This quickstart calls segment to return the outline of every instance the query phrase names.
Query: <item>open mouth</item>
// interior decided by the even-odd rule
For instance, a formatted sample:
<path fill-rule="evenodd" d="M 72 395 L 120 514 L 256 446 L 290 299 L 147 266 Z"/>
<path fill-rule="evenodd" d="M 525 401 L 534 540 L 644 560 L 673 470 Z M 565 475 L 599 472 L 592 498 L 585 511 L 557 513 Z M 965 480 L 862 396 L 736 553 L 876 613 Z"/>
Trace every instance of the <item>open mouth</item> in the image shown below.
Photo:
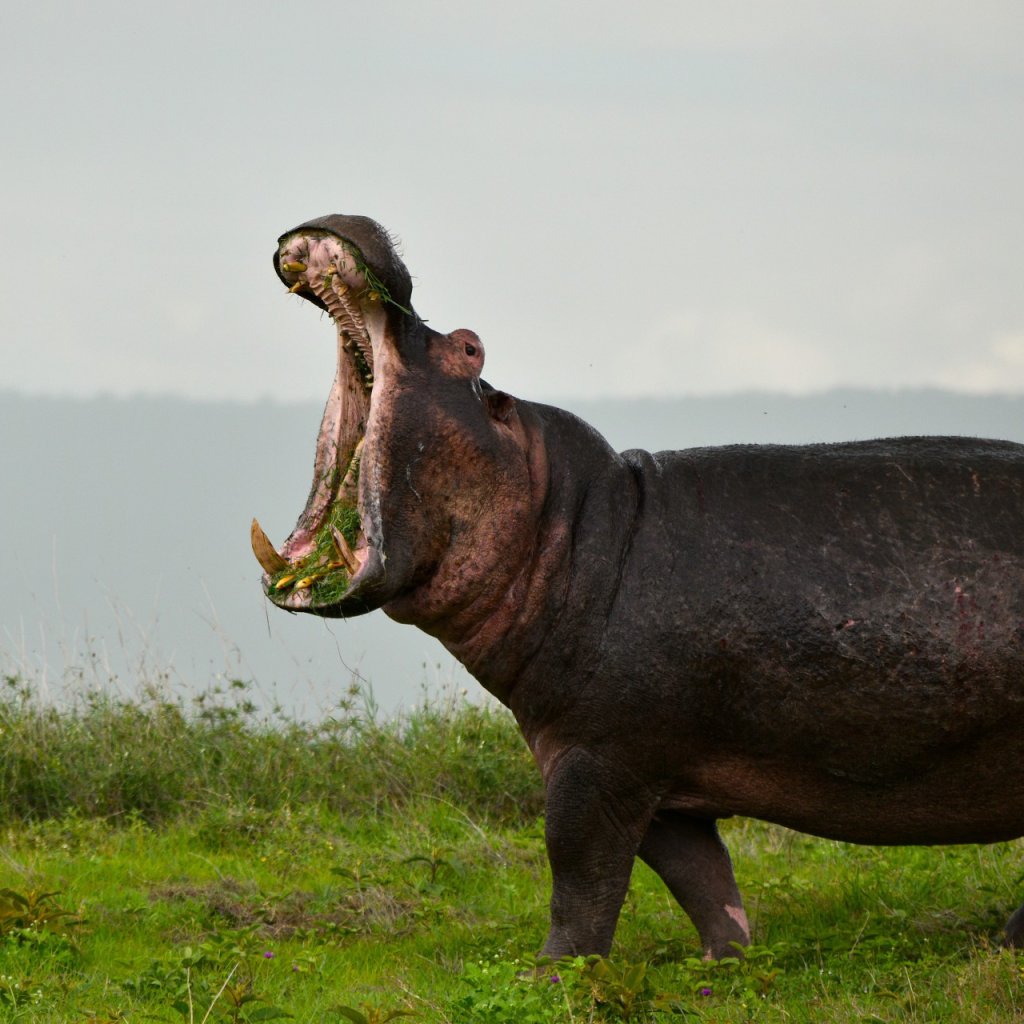
<path fill-rule="evenodd" d="M 278 606 L 295 611 L 317 611 L 335 604 L 359 582 L 359 576 L 371 560 L 358 509 L 359 468 L 373 384 L 374 343 L 383 337 L 387 291 L 351 243 L 326 231 L 301 230 L 281 238 L 276 260 L 277 271 L 290 289 L 329 312 L 337 333 L 337 369 L 317 440 L 313 481 L 306 505 L 294 529 L 280 549 L 276 549 L 254 518 L 251 531 L 252 550 L 264 571 L 263 584 L 267 596 Z"/>

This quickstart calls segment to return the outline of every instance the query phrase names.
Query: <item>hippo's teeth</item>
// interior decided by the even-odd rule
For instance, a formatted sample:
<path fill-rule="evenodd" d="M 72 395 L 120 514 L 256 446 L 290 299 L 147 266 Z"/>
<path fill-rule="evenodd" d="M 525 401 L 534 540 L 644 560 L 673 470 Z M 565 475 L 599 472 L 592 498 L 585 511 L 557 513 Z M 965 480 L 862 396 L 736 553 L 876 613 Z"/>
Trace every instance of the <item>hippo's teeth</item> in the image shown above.
<path fill-rule="evenodd" d="M 307 265 L 300 261 L 294 261 L 281 264 L 281 269 L 286 272 L 291 273 L 301 273 L 306 271 Z"/>
<path fill-rule="evenodd" d="M 258 522 L 254 517 L 251 527 L 251 544 L 254 555 L 265 572 L 272 575 L 289 568 L 289 564 L 277 551 L 260 526 Z"/>
<path fill-rule="evenodd" d="M 332 525 L 331 530 L 337 551 L 349 572 L 354 575 L 358 568 L 358 563 L 346 539 L 339 529 Z"/>
<path fill-rule="evenodd" d="M 296 293 L 306 287 L 306 282 L 301 279 L 298 281 L 289 288 L 289 292 Z"/>
<path fill-rule="evenodd" d="M 342 483 L 342 490 L 344 491 L 355 485 L 365 439 L 365 437 L 361 437 L 357 443 L 347 471 Z"/>

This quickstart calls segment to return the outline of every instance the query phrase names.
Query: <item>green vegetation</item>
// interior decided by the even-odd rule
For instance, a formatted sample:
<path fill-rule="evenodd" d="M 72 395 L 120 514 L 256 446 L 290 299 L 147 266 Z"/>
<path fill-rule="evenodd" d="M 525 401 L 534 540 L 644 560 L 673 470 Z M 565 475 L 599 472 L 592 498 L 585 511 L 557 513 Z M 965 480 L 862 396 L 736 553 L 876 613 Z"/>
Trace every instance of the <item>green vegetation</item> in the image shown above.
<path fill-rule="evenodd" d="M 358 272 L 362 274 L 365 280 L 367 293 L 371 301 L 380 301 L 394 306 L 406 315 L 413 316 L 412 310 L 398 303 L 391 295 L 388 289 L 378 276 L 366 262 L 360 250 L 354 245 L 343 239 L 339 239 L 343 247 L 351 257 Z"/>
<path fill-rule="evenodd" d="M 90 693 L 61 711 L 38 703 L 23 680 L 12 679 L 0 695 L 0 1022 L 190 1022 L 383 1022 L 391 1019 L 485 1024 L 687 1019 L 711 1022 L 856 1021 L 1004 1022 L 1024 1016 L 1024 956 L 997 949 L 994 938 L 1024 892 L 1023 844 L 932 849 L 852 847 L 745 820 L 723 823 L 755 933 L 745 960 L 701 961 L 694 931 L 653 873 L 638 864 L 611 959 L 540 964 L 530 954 L 544 939 L 548 886 L 538 778 L 513 723 L 504 712 L 450 701 L 428 704 L 396 720 L 382 720 L 358 694 L 349 695 L 321 724 L 307 724 L 255 709 L 242 682 L 188 701 L 155 690 L 129 700 Z"/>
<path fill-rule="evenodd" d="M 344 536 L 350 547 L 355 548 L 360 528 L 360 520 L 356 503 L 336 501 L 331 507 L 323 524 L 317 533 L 312 550 L 302 561 L 283 570 L 272 577 L 271 584 L 275 590 L 285 591 L 302 585 L 311 586 L 313 596 L 317 603 L 329 603 L 342 595 L 348 586 L 349 574 L 343 563 L 332 531 L 336 529 Z M 354 459 L 353 464 L 358 472 L 358 460 Z"/>

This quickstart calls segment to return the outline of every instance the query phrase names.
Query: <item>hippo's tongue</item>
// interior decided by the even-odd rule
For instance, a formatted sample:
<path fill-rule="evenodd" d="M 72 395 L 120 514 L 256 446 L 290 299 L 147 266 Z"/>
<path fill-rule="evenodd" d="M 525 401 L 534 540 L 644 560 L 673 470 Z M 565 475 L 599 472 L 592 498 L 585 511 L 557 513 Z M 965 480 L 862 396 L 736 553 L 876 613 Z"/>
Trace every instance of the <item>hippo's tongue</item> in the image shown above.
<path fill-rule="evenodd" d="M 278 551 L 254 519 L 251 534 L 253 552 L 265 572 L 264 589 L 275 603 L 295 610 L 336 601 L 366 562 L 366 541 L 362 535 L 357 500 L 358 470 L 373 381 L 373 355 L 371 334 L 381 323 L 380 299 L 357 252 L 339 238 L 328 233 L 312 232 L 292 234 L 281 241 L 278 255 L 280 272 L 294 291 L 327 309 L 337 328 L 337 370 L 320 427 L 310 496 L 294 530 Z"/>

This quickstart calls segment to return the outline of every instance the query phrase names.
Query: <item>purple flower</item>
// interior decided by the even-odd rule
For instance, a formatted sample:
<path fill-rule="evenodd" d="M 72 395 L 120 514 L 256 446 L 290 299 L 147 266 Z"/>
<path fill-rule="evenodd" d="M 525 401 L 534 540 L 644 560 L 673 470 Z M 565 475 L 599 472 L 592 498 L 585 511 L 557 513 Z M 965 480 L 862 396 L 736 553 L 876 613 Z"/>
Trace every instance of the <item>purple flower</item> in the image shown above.
<path fill-rule="evenodd" d="M 263 953 L 263 958 L 270 959 L 274 958 L 275 954 L 271 951 L 267 951 Z"/>
<path fill-rule="evenodd" d="M 556 974 L 550 975 L 550 982 L 553 984 L 557 984 L 561 982 L 560 976 Z"/>
<path fill-rule="evenodd" d="M 708 987 L 702 987 L 699 994 L 704 997 L 712 996 L 712 988 Z"/>

